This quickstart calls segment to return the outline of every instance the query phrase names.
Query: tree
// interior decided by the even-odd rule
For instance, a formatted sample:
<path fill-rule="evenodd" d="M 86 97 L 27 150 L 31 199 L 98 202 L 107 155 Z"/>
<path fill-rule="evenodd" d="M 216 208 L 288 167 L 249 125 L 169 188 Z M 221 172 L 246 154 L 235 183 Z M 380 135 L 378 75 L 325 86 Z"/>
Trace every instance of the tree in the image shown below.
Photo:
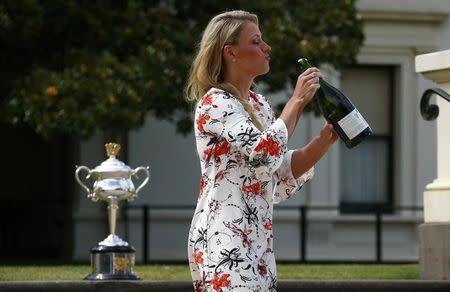
<path fill-rule="evenodd" d="M 46 137 L 59 133 L 85 137 L 92 135 L 96 128 L 115 131 L 127 131 L 141 126 L 148 111 L 157 117 L 176 122 L 179 132 L 186 133 L 192 129 L 191 108 L 183 99 L 183 90 L 190 64 L 202 31 L 213 14 L 232 9 L 243 9 L 259 14 L 261 30 L 265 39 L 272 47 L 271 73 L 259 80 L 265 84 L 268 93 L 283 89 L 289 81 L 293 83 L 298 73 L 296 61 L 301 56 L 309 57 L 315 64 L 326 62 L 338 67 L 352 63 L 363 41 L 362 24 L 357 15 L 353 0 L 328 1 L 282 0 L 212 1 L 206 0 L 186 1 L 104 0 L 100 1 L 76 0 L 4 0 L 0 6 L 0 46 L 2 66 L 0 70 L 0 95 L 2 99 L 0 115 L 4 122 L 15 124 L 28 124 L 38 133 Z"/>

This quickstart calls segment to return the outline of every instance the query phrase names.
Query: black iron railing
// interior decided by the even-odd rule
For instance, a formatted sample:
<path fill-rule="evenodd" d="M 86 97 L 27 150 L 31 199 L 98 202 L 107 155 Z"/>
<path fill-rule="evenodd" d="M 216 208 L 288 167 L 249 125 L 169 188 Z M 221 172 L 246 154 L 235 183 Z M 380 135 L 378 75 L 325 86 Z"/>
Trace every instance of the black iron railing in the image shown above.
<path fill-rule="evenodd" d="M 346 213 L 342 215 L 362 216 L 373 215 L 374 222 L 375 259 L 365 262 L 382 263 L 386 261 L 383 258 L 383 246 L 382 242 L 383 236 L 383 217 L 392 215 L 402 211 L 423 211 L 423 207 L 419 206 L 399 206 L 391 209 L 381 205 L 379 206 L 374 206 L 373 211 L 369 213 L 350 214 Z M 151 219 L 150 212 L 154 210 L 188 210 L 194 212 L 195 206 L 169 205 L 129 205 L 124 207 L 125 224 L 128 225 L 128 218 L 127 214 L 129 209 L 137 209 L 142 211 L 142 231 L 143 259 L 143 263 L 150 263 L 149 256 L 151 229 Z M 299 223 L 300 228 L 299 237 L 299 251 L 300 257 L 296 262 L 304 263 L 316 261 L 309 260 L 307 256 L 308 252 L 308 213 L 311 211 L 339 211 L 341 207 L 331 206 L 276 206 L 275 210 L 295 210 L 299 212 Z M 340 260 L 332 262 L 345 262 L 345 260 Z"/>
<path fill-rule="evenodd" d="M 430 104 L 430 100 L 433 94 L 439 95 L 440 96 L 449 102 L 450 102 L 450 95 L 445 91 L 439 88 L 429 88 L 423 93 L 420 104 L 420 109 L 422 117 L 426 120 L 433 120 L 437 118 L 439 114 L 439 109 L 437 105 L 432 105 Z"/>

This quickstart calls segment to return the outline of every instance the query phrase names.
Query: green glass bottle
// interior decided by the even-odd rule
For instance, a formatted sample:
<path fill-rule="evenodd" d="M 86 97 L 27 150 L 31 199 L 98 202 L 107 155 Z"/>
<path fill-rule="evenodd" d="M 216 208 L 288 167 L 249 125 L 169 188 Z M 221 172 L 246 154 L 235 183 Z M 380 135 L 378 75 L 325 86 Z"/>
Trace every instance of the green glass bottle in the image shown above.
<path fill-rule="evenodd" d="M 320 87 L 316 93 L 314 99 L 326 120 L 333 125 L 335 130 L 341 139 L 345 144 L 347 148 L 351 148 L 357 145 L 366 137 L 372 134 L 372 131 L 369 125 L 349 99 L 339 90 L 321 78 L 319 80 Z M 298 60 L 302 72 L 311 67 L 311 66 L 306 58 L 302 58 Z"/>

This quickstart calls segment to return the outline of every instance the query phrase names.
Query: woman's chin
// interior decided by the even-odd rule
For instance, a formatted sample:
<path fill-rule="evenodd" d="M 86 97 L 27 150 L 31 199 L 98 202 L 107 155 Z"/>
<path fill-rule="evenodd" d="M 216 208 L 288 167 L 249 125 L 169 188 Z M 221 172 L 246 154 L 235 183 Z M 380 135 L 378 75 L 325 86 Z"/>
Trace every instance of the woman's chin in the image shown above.
<path fill-rule="evenodd" d="M 267 74 L 270 70 L 270 66 L 268 65 L 263 68 L 261 68 L 261 70 L 255 74 L 255 76 L 259 76 Z"/>

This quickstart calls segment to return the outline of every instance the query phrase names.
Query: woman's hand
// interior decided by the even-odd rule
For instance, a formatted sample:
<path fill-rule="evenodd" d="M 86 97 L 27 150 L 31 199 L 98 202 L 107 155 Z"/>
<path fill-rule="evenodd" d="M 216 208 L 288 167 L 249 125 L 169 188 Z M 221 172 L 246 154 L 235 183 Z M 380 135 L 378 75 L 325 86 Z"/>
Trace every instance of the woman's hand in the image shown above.
<path fill-rule="evenodd" d="M 319 82 L 319 78 L 322 77 L 319 69 L 315 67 L 311 67 L 306 70 L 301 74 L 298 77 L 294 91 L 292 97 L 301 101 L 303 106 L 304 106 L 310 102 L 316 92 L 320 87 Z"/>
<path fill-rule="evenodd" d="M 331 145 L 335 143 L 338 139 L 339 137 L 335 131 L 333 125 L 329 123 L 325 122 L 324 126 L 323 127 L 320 132 L 319 136 L 319 140 L 326 145 L 330 146 Z"/>

